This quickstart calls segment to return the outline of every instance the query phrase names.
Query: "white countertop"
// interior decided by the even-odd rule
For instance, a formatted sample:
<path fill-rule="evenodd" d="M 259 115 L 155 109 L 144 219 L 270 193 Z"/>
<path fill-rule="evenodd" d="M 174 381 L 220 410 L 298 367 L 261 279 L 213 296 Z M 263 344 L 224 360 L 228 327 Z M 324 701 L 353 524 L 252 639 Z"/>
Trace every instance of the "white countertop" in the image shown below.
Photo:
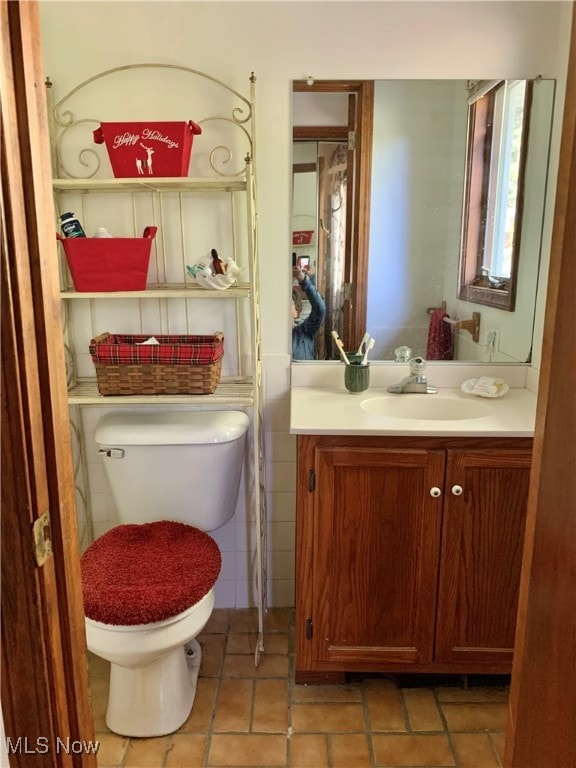
<path fill-rule="evenodd" d="M 437 394 L 407 394 L 397 395 L 389 393 L 385 387 L 371 387 L 364 393 L 351 394 L 343 387 L 294 387 L 291 391 L 290 430 L 291 434 L 318 434 L 410 436 L 462 436 L 533 437 L 534 431 L 537 398 L 535 394 L 524 388 L 512 388 L 501 398 L 483 398 L 463 393 L 459 388 L 439 388 Z M 389 414 L 393 413 L 398 400 L 398 410 L 413 405 L 427 412 L 429 406 L 431 415 L 440 412 L 452 415 L 451 404 L 454 400 L 454 411 L 468 408 L 467 402 L 479 413 L 473 418 L 432 418 L 418 419 L 384 415 L 377 412 L 381 402 Z M 387 402 L 374 400 L 385 397 Z M 413 399 L 425 400 L 422 404 Z M 412 402 L 404 404 L 408 398 Z"/>

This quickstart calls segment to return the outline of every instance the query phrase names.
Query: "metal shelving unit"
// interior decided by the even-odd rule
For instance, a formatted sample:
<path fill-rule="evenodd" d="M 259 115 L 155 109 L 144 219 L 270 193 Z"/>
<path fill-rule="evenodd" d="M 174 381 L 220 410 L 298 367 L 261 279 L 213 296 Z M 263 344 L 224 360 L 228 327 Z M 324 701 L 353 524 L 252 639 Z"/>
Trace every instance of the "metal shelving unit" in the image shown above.
<path fill-rule="evenodd" d="M 79 499 L 86 505 L 85 514 L 90 519 L 90 500 L 84 439 L 80 409 L 89 406 L 175 405 L 194 408 L 239 407 L 251 413 L 250 454 L 247 466 L 251 483 L 249 509 L 256 526 L 255 559 L 255 584 L 259 623 L 259 638 L 255 654 L 256 665 L 264 648 L 263 626 L 266 603 L 266 517 L 264 483 L 263 409 L 258 278 L 257 220 L 255 165 L 255 76 L 251 74 L 249 96 L 244 96 L 215 77 L 187 67 L 161 64 L 141 64 L 110 69 L 82 82 L 53 104 L 51 83 L 47 81 L 56 210 L 58 214 L 73 207 L 85 219 L 94 208 L 105 211 L 108 204 L 128 210 L 133 236 L 139 236 L 143 220 L 158 227 L 161 242 L 154 252 L 156 280 L 141 291 L 81 292 L 74 290 L 63 253 L 60 266 L 64 341 L 67 354 L 70 411 Z M 152 76 L 160 82 L 174 81 L 195 101 L 195 82 L 208 104 L 212 88 L 217 94 L 218 111 L 196 121 L 206 129 L 217 126 L 216 144 L 207 156 L 207 176 L 166 178 L 154 177 L 110 178 L 110 171 L 102 166 L 103 149 L 78 145 L 77 134 L 95 129 L 102 118 L 76 117 L 76 110 L 102 106 L 103 85 L 127 77 L 132 84 Z M 100 396 L 96 379 L 87 369 L 87 331 L 94 336 L 106 329 L 101 327 L 102 303 L 111 301 L 133 313 L 139 332 L 149 333 L 150 313 L 159 320 L 155 333 L 195 333 L 195 304 L 208 301 L 235 319 L 235 338 L 226 342 L 225 350 L 237 369 L 224 374 L 213 395 Z M 222 291 L 205 289 L 187 281 L 186 264 L 194 262 L 185 232 L 197 201 L 210 208 L 212 198 L 218 201 L 219 211 L 226 210 L 225 216 L 214 215 L 212 224 L 229 244 L 235 260 L 243 258 L 244 280 Z M 242 144 L 240 168 L 235 173 L 223 172 Z M 222 144 L 222 130 L 237 131 L 230 147 Z M 93 89 L 96 94 L 94 102 L 89 98 Z"/>

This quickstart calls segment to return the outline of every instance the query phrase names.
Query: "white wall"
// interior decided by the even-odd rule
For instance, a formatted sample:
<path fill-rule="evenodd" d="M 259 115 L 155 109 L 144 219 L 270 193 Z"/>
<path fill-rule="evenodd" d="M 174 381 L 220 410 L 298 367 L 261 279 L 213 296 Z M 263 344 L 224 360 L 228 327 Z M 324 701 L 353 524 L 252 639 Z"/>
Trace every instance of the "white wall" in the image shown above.
<path fill-rule="evenodd" d="M 564 91 L 571 12 L 570 2 L 306 2 L 90 2 L 89 0 L 41 3 L 44 67 L 54 84 L 56 99 L 86 78 L 116 65 L 147 62 L 176 63 L 200 69 L 245 91 L 251 70 L 257 75 L 257 168 L 258 172 L 263 340 L 266 386 L 267 497 L 269 505 L 271 561 L 269 567 L 271 604 L 291 606 L 293 599 L 295 439 L 289 435 L 290 332 L 290 296 L 291 80 L 308 77 L 332 79 L 547 77 L 560 80 L 560 95 Z M 559 142 L 557 125 L 553 150 L 556 159 Z M 551 220 L 549 216 L 544 241 L 550 238 Z"/>
<path fill-rule="evenodd" d="M 448 260 L 459 247 L 461 207 L 458 202 L 461 198 L 464 180 L 466 125 L 466 100 L 465 81 L 459 80 L 406 82 L 385 80 L 375 84 L 370 231 L 370 260 L 368 280 L 367 329 L 376 340 L 372 360 L 394 359 L 394 349 L 402 344 L 410 347 L 415 355 L 425 356 L 428 331 L 427 307 L 439 307 L 442 301 L 453 301 L 456 291 L 455 267 L 450 271 L 451 285 L 445 286 Z"/>

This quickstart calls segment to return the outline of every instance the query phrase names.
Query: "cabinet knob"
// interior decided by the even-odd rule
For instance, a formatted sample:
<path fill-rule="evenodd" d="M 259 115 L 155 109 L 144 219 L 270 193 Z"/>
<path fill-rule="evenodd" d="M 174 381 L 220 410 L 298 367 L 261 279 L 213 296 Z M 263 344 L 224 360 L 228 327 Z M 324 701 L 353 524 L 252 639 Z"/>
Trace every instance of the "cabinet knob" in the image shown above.
<path fill-rule="evenodd" d="M 430 495 L 435 498 L 441 496 L 442 492 L 440 488 L 436 487 L 432 487 L 430 490 Z"/>
<path fill-rule="evenodd" d="M 453 495 L 458 496 L 462 495 L 463 491 L 463 490 L 462 486 L 458 485 L 454 485 L 451 490 Z"/>

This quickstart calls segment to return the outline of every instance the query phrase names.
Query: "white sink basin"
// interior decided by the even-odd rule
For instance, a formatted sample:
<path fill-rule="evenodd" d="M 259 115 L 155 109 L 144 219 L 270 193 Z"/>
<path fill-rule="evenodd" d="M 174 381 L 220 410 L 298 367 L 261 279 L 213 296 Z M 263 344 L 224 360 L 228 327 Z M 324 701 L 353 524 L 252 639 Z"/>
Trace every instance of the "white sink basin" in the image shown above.
<path fill-rule="evenodd" d="M 447 421 L 477 419 L 491 415 L 492 410 L 489 404 L 474 401 L 439 397 L 434 394 L 429 395 L 405 394 L 370 398 L 365 400 L 360 404 L 362 409 L 370 415 L 401 419 Z"/>

